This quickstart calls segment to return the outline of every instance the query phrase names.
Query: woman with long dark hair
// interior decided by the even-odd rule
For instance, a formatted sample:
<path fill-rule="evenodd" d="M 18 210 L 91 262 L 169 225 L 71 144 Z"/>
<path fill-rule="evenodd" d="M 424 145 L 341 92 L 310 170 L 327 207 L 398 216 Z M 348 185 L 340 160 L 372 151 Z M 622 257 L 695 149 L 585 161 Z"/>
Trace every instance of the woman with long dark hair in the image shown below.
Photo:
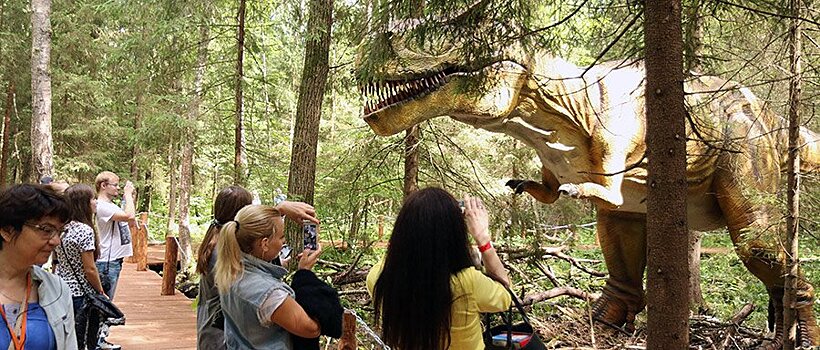
<path fill-rule="evenodd" d="M 93 349 L 97 346 L 99 326 L 99 317 L 85 306 L 85 295 L 92 293 L 105 294 L 99 277 L 95 261 L 99 256 L 99 239 L 93 223 L 93 217 L 96 210 L 96 194 L 90 186 L 82 184 L 76 184 L 67 188 L 64 193 L 64 197 L 69 210 L 69 223 L 64 227 L 61 245 L 56 249 L 57 257 L 60 262 L 57 268 L 57 273 L 68 285 L 71 291 L 73 302 L 78 348 L 83 350 L 87 346 Z"/>
<path fill-rule="evenodd" d="M 198 250 L 196 271 L 200 274 L 200 280 L 197 313 L 197 350 L 220 350 L 226 348 L 224 337 L 224 328 L 219 296 L 214 280 L 214 270 L 216 263 L 217 255 L 215 250 L 220 231 L 226 222 L 232 221 L 240 209 L 252 203 L 253 195 L 243 187 L 237 186 L 228 186 L 220 191 L 215 200 L 213 208 L 213 219 Z M 298 222 L 306 219 L 318 223 L 315 214 L 315 209 L 306 203 L 284 201 L 275 206 L 278 211 Z"/>
<path fill-rule="evenodd" d="M 371 269 L 367 278 L 367 286 L 373 297 L 376 319 L 381 321 L 383 339 L 387 345 L 403 350 L 484 349 L 479 312 L 503 312 L 510 307 L 511 297 L 502 284 L 509 285 L 509 279 L 490 241 L 488 214 L 479 198 L 465 197 L 463 214 L 457 200 L 447 192 L 438 188 L 426 188 L 409 195 L 396 219 L 385 258 Z M 468 232 L 476 243 L 481 254 L 488 277 L 474 267 L 471 259 Z"/>

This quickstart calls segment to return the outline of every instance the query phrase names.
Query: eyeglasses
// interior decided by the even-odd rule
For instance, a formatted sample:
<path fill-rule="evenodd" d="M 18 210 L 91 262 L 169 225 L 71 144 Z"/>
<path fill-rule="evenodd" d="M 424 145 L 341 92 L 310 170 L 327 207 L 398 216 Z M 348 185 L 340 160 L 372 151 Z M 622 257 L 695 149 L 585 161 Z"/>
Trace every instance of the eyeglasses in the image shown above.
<path fill-rule="evenodd" d="M 116 188 L 119 188 L 119 183 L 108 183 L 108 187 L 109 186 Z"/>
<path fill-rule="evenodd" d="M 63 227 L 58 228 L 48 224 L 34 224 L 24 223 L 24 226 L 26 226 L 39 230 L 41 234 L 41 238 L 45 240 L 49 240 L 58 235 L 63 231 Z"/>

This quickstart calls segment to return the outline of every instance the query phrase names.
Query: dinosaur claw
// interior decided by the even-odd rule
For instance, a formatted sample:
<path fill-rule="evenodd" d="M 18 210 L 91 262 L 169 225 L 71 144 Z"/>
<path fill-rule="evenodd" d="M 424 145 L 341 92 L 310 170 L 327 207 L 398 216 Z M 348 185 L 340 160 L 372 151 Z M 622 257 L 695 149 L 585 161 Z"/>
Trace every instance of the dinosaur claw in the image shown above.
<path fill-rule="evenodd" d="M 513 189 L 515 194 L 518 195 L 522 194 L 524 191 L 524 187 L 525 181 L 521 180 L 513 179 L 506 181 L 505 185 Z"/>

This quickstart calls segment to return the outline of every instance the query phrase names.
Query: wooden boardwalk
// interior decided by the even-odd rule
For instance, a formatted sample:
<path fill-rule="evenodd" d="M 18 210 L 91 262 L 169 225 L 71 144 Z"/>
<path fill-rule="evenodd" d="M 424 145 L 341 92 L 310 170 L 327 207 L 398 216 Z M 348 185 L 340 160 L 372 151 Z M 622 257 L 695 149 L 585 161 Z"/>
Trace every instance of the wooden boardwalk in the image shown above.
<path fill-rule="evenodd" d="M 125 263 L 120 276 L 115 297 L 115 302 L 126 315 L 126 325 L 111 327 L 109 341 L 121 345 L 123 350 L 147 350 L 196 349 L 196 311 L 192 308 L 193 302 L 178 291 L 172 296 L 161 296 L 162 277 L 150 270 L 144 271 L 136 271 L 136 264 L 130 263 Z"/>

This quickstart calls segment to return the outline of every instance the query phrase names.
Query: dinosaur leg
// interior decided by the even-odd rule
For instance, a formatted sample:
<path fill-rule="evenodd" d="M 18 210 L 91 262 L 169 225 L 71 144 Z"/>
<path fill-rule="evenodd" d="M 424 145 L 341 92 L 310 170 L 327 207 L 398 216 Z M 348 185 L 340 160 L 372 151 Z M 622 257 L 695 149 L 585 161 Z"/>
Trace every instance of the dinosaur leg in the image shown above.
<path fill-rule="evenodd" d="M 782 247 L 782 232 L 778 230 L 778 225 L 769 224 L 769 219 L 782 217 L 767 204 L 766 198 L 771 196 L 759 191 L 755 192 L 754 177 L 739 176 L 742 172 L 730 175 L 724 172 L 714 180 L 717 198 L 728 224 L 728 228 L 737 253 L 747 269 L 763 282 L 767 289 L 774 311 L 776 339 L 765 347 L 765 349 L 780 349 L 782 345 L 783 329 L 783 302 L 785 254 Z M 820 345 L 820 335 L 812 309 L 814 298 L 814 289 L 800 273 L 795 287 L 797 296 L 795 305 L 797 309 L 799 344 Z"/>
<path fill-rule="evenodd" d="M 642 284 L 646 261 L 645 214 L 619 213 L 599 209 L 597 213 L 597 231 L 602 250 L 609 273 L 609 277 L 604 288 L 603 293 L 593 304 L 592 311 L 595 319 L 618 326 L 626 324 L 627 329 L 632 329 L 635 317 L 645 306 L 644 293 Z"/>

